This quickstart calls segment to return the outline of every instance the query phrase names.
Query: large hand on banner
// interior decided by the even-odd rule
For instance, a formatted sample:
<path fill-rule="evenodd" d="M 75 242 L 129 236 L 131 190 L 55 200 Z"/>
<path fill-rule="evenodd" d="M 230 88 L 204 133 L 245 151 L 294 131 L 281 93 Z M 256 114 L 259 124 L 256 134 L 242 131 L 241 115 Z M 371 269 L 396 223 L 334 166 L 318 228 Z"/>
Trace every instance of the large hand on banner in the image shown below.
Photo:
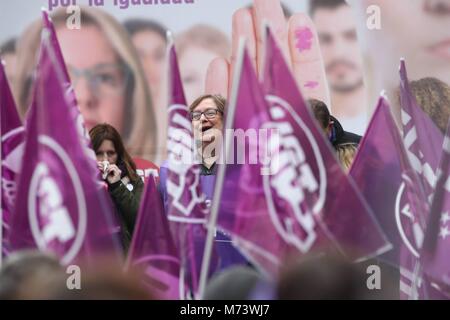
<path fill-rule="evenodd" d="M 258 75 L 262 73 L 264 61 L 264 23 L 269 24 L 277 39 L 287 61 L 290 65 L 298 86 L 306 98 L 315 98 L 321 100 L 329 105 L 330 101 L 329 91 L 326 79 L 324 65 L 316 30 L 310 18 L 302 13 L 295 14 L 286 22 L 279 0 L 254 0 L 253 8 L 242 8 L 236 11 L 233 16 L 232 33 L 232 51 L 231 62 L 221 58 L 214 59 L 209 66 L 206 81 L 205 93 L 219 93 L 227 97 L 231 84 L 233 67 L 237 54 L 239 39 L 245 36 L 247 49 L 253 61 Z"/>

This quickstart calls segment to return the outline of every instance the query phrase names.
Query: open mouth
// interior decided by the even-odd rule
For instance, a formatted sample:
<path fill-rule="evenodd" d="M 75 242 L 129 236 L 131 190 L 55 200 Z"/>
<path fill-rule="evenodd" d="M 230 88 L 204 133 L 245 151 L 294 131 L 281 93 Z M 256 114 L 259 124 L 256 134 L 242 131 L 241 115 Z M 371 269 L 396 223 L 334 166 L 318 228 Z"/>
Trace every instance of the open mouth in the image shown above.
<path fill-rule="evenodd" d="M 204 133 L 212 128 L 212 126 L 202 126 L 201 128 L 201 132 Z"/>

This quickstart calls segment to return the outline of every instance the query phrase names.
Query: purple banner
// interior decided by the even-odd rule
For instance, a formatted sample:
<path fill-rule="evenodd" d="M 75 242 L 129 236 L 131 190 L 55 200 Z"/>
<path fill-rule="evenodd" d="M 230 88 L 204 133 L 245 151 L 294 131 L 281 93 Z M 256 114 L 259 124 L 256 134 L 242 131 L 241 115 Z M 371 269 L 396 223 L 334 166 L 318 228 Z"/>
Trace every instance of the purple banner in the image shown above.
<path fill-rule="evenodd" d="M 137 219 L 132 241 L 130 246 L 128 259 L 130 267 L 137 268 L 143 268 L 145 271 L 145 284 L 158 298 L 176 300 L 185 298 L 185 291 L 184 282 L 180 282 L 180 261 L 179 256 L 171 235 L 167 218 L 163 210 L 163 206 L 153 178 L 147 180 Z"/>
<path fill-rule="evenodd" d="M 117 256 L 119 245 L 117 235 L 119 231 L 114 223 L 113 206 L 105 188 L 97 182 L 91 171 L 92 159 L 86 157 L 70 112 L 62 84 L 64 80 L 60 65 L 47 34 L 44 32 L 41 44 L 41 50 L 32 106 L 27 119 L 26 132 L 25 152 L 18 182 L 17 202 L 11 221 L 10 243 L 13 250 L 28 248 L 38 248 L 44 251 L 51 251 L 59 256 L 63 264 L 68 264 L 77 259 L 85 258 L 95 262 L 95 255 L 110 255 Z"/>
<path fill-rule="evenodd" d="M 208 209 L 205 202 L 205 197 L 201 190 L 200 177 L 200 165 L 195 161 L 194 146 L 194 135 L 181 80 L 175 48 L 172 46 L 170 50 L 169 92 L 168 127 L 168 135 L 167 146 L 168 154 L 167 192 L 169 199 L 169 204 L 166 213 L 170 222 L 175 241 L 180 251 L 182 266 L 186 275 L 186 281 L 195 295 L 197 294 L 200 274 L 200 268 L 203 256 L 206 234 L 205 226 Z"/>
<path fill-rule="evenodd" d="M 426 197 L 433 195 L 436 178 L 435 174 L 438 167 L 444 138 L 443 135 L 427 114 L 424 113 L 417 103 L 411 91 L 406 70 L 405 61 L 402 59 L 400 67 L 400 95 L 404 145 L 412 166 L 421 179 Z"/>

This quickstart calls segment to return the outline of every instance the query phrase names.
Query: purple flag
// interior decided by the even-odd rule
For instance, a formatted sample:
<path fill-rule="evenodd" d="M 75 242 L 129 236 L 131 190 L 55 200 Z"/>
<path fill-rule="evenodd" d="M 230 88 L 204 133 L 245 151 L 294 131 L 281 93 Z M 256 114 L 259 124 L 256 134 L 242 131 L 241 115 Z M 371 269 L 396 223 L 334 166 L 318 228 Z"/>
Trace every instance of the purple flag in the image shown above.
<path fill-rule="evenodd" d="M 70 107 L 73 118 L 76 119 L 79 117 L 80 113 L 78 109 L 74 90 L 71 84 L 70 77 L 65 64 L 62 53 L 59 43 L 57 39 L 56 32 L 53 24 L 46 10 L 42 10 L 42 15 L 44 28 L 49 34 L 49 40 L 56 57 L 57 62 L 61 71 L 62 86 L 66 95 L 66 99 Z"/>
<path fill-rule="evenodd" d="M 24 130 L 20 120 L 6 76 L 3 64 L 0 62 L 0 106 L 1 128 L 1 202 L 2 218 L 0 221 L 3 227 L 2 234 L 2 250 L 1 254 L 7 255 L 9 245 L 5 242 L 8 236 L 10 216 L 14 206 L 17 188 L 16 183 L 16 177 L 20 171 L 24 147 Z"/>
<path fill-rule="evenodd" d="M 68 71 L 65 64 L 54 26 L 46 10 L 42 11 L 43 16 L 44 30 L 48 31 L 49 40 L 49 44 L 55 54 L 55 61 L 58 65 L 59 70 L 61 70 L 61 83 L 65 93 L 65 97 L 69 108 L 71 117 L 76 125 L 76 128 L 83 147 L 83 150 L 87 156 L 95 160 L 96 158 L 94 151 L 92 149 L 89 134 L 85 126 L 83 117 L 78 107 L 74 89 L 72 85 Z M 94 164 L 92 167 L 91 165 L 92 174 L 98 176 L 98 180 L 101 181 L 99 171 Z"/>
<path fill-rule="evenodd" d="M 201 190 L 200 177 L 200 166 L 193 148 L 194 138 L 192 125 L 187 107 L 179 70 L 175 48 L 171 46 L 169 60 L 170 67 L 169 102 L 168 117 L 169 121 L 167 146 L 168 154 L 167 192 L 169 199 L 169 204 L 166 213 L 170 222 L 175 241 L 180 251 L 182 266 L 186 275 L 186 283 L 189 283 L 194 294 L 197 294 L 200 272 L 200 268 L 203 256 L 206 233 L 205 223 L 208 210 L 205 201 L 205 197 Z"/>
<path fill-rule="evenodd" d="M 270 274 L 277 275 L 280 263 L 289 255 L 307 252 L 324 247 L 331 247 L 340 251 L 352 258 L 368 257 L 387 250 L 387 243 L 361 196 L 356 192 L 333 155 L 331 149 L 307 109 L 281 53 L 270 35 L 266 53 L 265 88 L 269 95 L 265 96 L 257 80 L 249 56 L 244 55 L 242 65 L 236 72 L 239 77 L 238 91 L 233 93 L 226 129 L 234 129 L 235 136 L 239 131 L 246 131 L 248 141 L 231 147 L 228 140 L 225 174 L 219 215 L 219 225 L 236 237 L 235 241 L 252 261 Z M 246 149 L 244 163 L 229 158 L 230 153 L 237 154 L 242 147 Z M 357 224 L 359 228 L 348 228 Z M 259 160 L 255 162 L 255 154 Z"/>
<path fill-rule="evenodd" d="M 435 181 L 436 180 L 435 173 L 438 167 L 444 137 L 441 132 L 429 117 L 422 110 L 418 105 L 415 98 L 412 94 L 407 75 L 405 61 L 401 59 L 400 72 L 400 87 L 401 109 L 403 129 L 403 137 L 406 151 L 412 166 L 421 179 L 425 194 L 428 198 L 433 194 Z"/>
<path fill-rule="evenodd" d="M 91 170 L 92 161 L 84 154 L 67 102 L 61 82 L 64 81 L 57 58 L 49 41 L 48 34 L 44 31 L 41 44 L 41 50 L 33 101 L 26 127 L 25 152 L 18 182 L 17 202 L 11 221 L 10 243 L 12 250 L 27 248 L 38 248 L 44 251 L 51 251 L 59 256 L 63 264 L 71 263 L 76 259 L 91 259 L 97 254 L 117 256 L 119 245 L 117 234 L 117 228 L 113 222 L 113 206 L 105 188 L 96 183 Z"/>
<path fill-rule="evenodd" d="M 419 261 L 426 223 L 426 215 L 429 209 L 419 178 L 410 164 L 400 133 L 391 114 L 387 101 L 381 97 L 350 170 L 351 175 L 372 208 L 383 229 L 393 246 L 393 250 L 383 255 L 381 259 L 399 268 L 401 278 L 400 287 L 402 294 L 412 298 L 420 296 L 421 272 Z"/>
<path fill-rule="evenodd" d="M 278 272 L 281 261 L 290 251 L 295 251 L 294 245 L 289 245 L 277 231 L 277 225 L 272 222 L 275 217 L 269 214 L 264 192 L 263 173 L 271 170 L 258 159 L 258 146 L 262 153 L 268 147 L 271 138 L 276 139 L 276 130 L 266 130 L 262 128 L 264 122 L 269 120 L 263 92 L 254 72 L 248 56 L 241 45 L 234 73 L 233 90 L 231 95 L 225 123 L 225 151 L 220 162 L 215 190 L 221 195 L 217 205 L 218 194 L 214 199 L 213 208 L 218 206 L 217 226 L 232 236 L 233 241 L 243 254 L 261 270 L 270 275 L 275 276 Z M 296 225 L 292 224 L 294 234 L 300 230 Z M 297 245 L 305 245 L 309 238 L 305 237 L 304 244 Z M 259 137 L 260 131 L 265 137 Z M 287 239 L 293 235 L 286 234 Z M 267 144 L 263 147 L 263 140 Z"/>
<path fill-rule="evenodd" d="M 443 147 L 443 152 L 439 169 L 438 171 L 435 192 L 433 199 L 422 253 L 422 259 L 424 266 L 424 272 L 439 289 L 447 293 L 447 298 L 450 298 L 450 204 L 450 122 L 445 137 Z"/>
<path fill-rule="evenodd" d="M 304 150 L 305 156 L 304 162 L 310 164 L 313 176 L 318 184 L 316 190 L 305 190 L 309 195 L 304 204 L 310 208 L 313 214 L 317 215 L 326 233 L 332 237 L 343 252 L 351 259 L 361 259 L 377 255 L 388 250 L 390 246 L 366 202 L 351 180 L 341 169 L 329 142 L 325 138 L 324 133 L 313 117 L 305 102 L 287 65 L 272 33 L 268 29 L 268 35 L 266 55 L 266 69 L 264 75 L 264 84 L 272 114 L 276 113 L 280 108 L 284 109 L 286 116 L 277 119 L 272 115 L 272 120 L 282 124 L 288 121 L 294 129 L 294 135 Z M 358 228 L 349 227 L 356 224 Z M 300 166 L 296 168 L 302 172 Z"/>
<path fill-rule="evenodd" d="M 62 84 L 63 87 L 70 87 L 70 79 L 69 74 L 65 66 L 63 57 L 61 49 L 59 43 L 57 39 L 56 32 L 53 23 L 46 10 L 42 10 L 42 16 L 44 28 L 48 31 L 49 35 L 49 41 L 51 46 L 54 51 L 55 55 L 61 69 L 61 75 L 63 83 Z M 73 93 L 73 90 L 70 91 Z"/>
<path fill-rule="evenodd" d="M 185 298 L 184 286 L 184 282 L 180 282 L 180 261 L 179 256 L 171 235 L 167 218 L 164 213 L 161 199 L 155 185 L 154 179 L 148 179 L 139 211 L 133 236 L 128 255 L 128 261 L 130 266 L 134 268 L 143 268 L 145 271 L 145 284 L 158 298 L 176 300 Z"/>

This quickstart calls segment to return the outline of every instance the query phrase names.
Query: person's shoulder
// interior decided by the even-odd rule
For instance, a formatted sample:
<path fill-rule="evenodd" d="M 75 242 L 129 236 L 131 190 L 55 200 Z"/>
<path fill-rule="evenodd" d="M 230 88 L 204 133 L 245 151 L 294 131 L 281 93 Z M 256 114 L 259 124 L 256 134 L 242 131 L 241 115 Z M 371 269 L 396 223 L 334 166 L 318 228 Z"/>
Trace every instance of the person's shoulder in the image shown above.
<path fill-rule="evenodd" d="M 354 143 L 359 144 L 362 138 L 363 137 L 359 135 L 351 132 L 345 131 L 344 130 L 344 135 L 348 141 L 346 142 L 350 142 Z"/>
<path fill-rule="evenodd" d="M 339 145 L 346 144 L 352 144 L 359 145 L 360 142 L 362 138 L 362 136 L 356 134 L 351 132 L 344 131 L 343 133 L 333 144 L 335 147 Z"/>

